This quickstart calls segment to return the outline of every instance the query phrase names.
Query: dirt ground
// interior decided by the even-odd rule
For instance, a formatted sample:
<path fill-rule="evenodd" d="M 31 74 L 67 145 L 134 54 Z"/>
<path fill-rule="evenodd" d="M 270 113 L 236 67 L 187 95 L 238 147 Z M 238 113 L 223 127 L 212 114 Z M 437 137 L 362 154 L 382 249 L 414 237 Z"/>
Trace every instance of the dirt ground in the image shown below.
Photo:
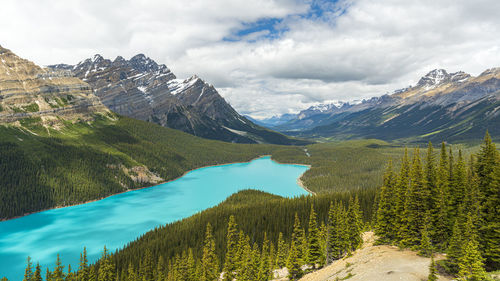
<path fill-rule="evenodd" d="M 373 246 L 374 236 L 373 232 L 367 232 L 363 234 L 364 243 L 361 249 L 357 250 L 352 256 L 336 262 L 322 269 L 304 276 L 300 281 L 324 281 L 329 280 L 372 281 L 418 281 L 427 280 L 429 270 L 430 258 L 420 257 L 415 252 L 407 250 L 400 250 L 396 247 L 383 245 L 384 246 Z M 452 280 L 450 278 L 439 276 L 440 281 Z M 442 259 L 442 256 L 438 256 L 434 259 Z"/>

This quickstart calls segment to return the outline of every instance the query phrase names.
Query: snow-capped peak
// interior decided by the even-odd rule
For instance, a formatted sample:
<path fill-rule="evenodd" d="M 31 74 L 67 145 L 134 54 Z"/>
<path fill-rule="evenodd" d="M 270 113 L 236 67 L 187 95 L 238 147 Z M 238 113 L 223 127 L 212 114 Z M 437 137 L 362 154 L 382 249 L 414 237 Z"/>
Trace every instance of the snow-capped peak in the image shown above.
<path fill-rule="evenodd" d="M 189 78 L 184 80 L 178 79 L 173 79 L 168 82 L 168 86 L 171 91 L 170 93 L 174 95 L 176 95 L 181 92 L 182 92 L 186 89 L 191 87 L 197 82 L 202 79 L 200 79 L 197 75 L 194 75 Z"/>

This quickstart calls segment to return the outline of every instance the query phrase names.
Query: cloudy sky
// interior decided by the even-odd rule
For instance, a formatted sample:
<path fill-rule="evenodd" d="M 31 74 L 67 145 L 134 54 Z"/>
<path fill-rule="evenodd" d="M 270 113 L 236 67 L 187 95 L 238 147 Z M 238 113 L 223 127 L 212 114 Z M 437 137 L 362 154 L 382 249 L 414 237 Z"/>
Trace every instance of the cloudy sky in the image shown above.
<path fill-rule="evenodd" d="M 161 63 L 165 64 L 181 79 L 197 74 L 215 87 L 241 113 L 259 117 L 298 111 L 314 104 L 336 100 L 349 101 L 381 95 L 417 82 L 419 77 L 436 68 L 444 68 L 451 72 L 462 70 L 475 75 L 490 67 L 500 66 L 500 0 L 414 0 L 410 1 L 390 0 L 198 0 L 2 0 L 0 14 L 0 44 L 20 55 L 42 65 L 61 63 L 74 64 L 97 53 L 112 59 L 119 55 L 129 57 L 141 52 Z"/>

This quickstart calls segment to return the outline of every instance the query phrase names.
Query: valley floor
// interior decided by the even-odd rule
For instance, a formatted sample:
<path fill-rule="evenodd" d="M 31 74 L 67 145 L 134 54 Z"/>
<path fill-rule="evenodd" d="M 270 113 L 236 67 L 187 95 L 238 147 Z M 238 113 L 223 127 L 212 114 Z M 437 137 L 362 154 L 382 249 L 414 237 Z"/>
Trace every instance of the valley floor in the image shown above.
<path fill-rule="evenodd" d="M 430 258 L 418 256 L 415 251 L 401 250 L 397 247 L 384 245 L 373 246 L 374 236 L 373 232 L 365 232 L 363 236 L 365 244 L 350 257 L 337 261 L 330 265 L 320 270 L 307 274 L 300 281 L 327 281 L 341 280 L 360 281 L 373 280 L 396 281 L 396 280 L 415 281 L 427 280 L 429 270 Z M 452 280 L 451 278 L 443 276 L 438 276 L 440 281 Z M 443 255 L 437 255 L 436 260 L 443 259 Z"/>

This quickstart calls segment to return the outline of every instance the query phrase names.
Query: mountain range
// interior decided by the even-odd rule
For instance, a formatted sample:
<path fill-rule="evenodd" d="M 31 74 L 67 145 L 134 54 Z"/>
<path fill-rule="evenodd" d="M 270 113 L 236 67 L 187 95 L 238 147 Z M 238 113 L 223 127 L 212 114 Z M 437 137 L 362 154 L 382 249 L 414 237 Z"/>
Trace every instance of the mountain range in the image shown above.
<path fill-rule="evenodd" d="M 178 79 L 166 65 L 158 64 L 141 53 L 127 60 L 120 56 L 113 60 L 106 59 L 99 55 L 86 59 L 75 65 L 58 64 L 49 66 L 50 69 L 69 72 L 74 76 L 89 84 L 93 88 L 95 95 L 99 97 L 103 104 L 116 113 L 137 119 L 156 123 L 162 126 L 181 130 L 197 136 L 230 142 L 249 143 L 302 144 L 307 142 L 296 140 L 257 125 L 240 114 L 235 110 L 222 98 L 214 87 L 195 75 L 185 80 Z"/>
<path fill-rule="evenodd" d="M 344 139 L 367 138 L 376 138 L 386 140 L 409 140 L 413 141 L 426 140 L 440 141 L 445 139 L 451 141 L 480 139 L 487 128 L 493 137 L 500 137 L 500 68 L 493 68 L 485 71 L 476 77 L 463 72 L 449 73 L 445 70 L 439 69 L 432 70 L 418 81 L 417 85 L 394 91 L 394 93 L 372 98 L 358 103 L 347 103 L 329 104 L 312 107 L 297 114 L 291 120 L 288 114 L 285 121 L 273 126 L 266 124 L 271 128 L 290 135 L 311 138 Z"/>

